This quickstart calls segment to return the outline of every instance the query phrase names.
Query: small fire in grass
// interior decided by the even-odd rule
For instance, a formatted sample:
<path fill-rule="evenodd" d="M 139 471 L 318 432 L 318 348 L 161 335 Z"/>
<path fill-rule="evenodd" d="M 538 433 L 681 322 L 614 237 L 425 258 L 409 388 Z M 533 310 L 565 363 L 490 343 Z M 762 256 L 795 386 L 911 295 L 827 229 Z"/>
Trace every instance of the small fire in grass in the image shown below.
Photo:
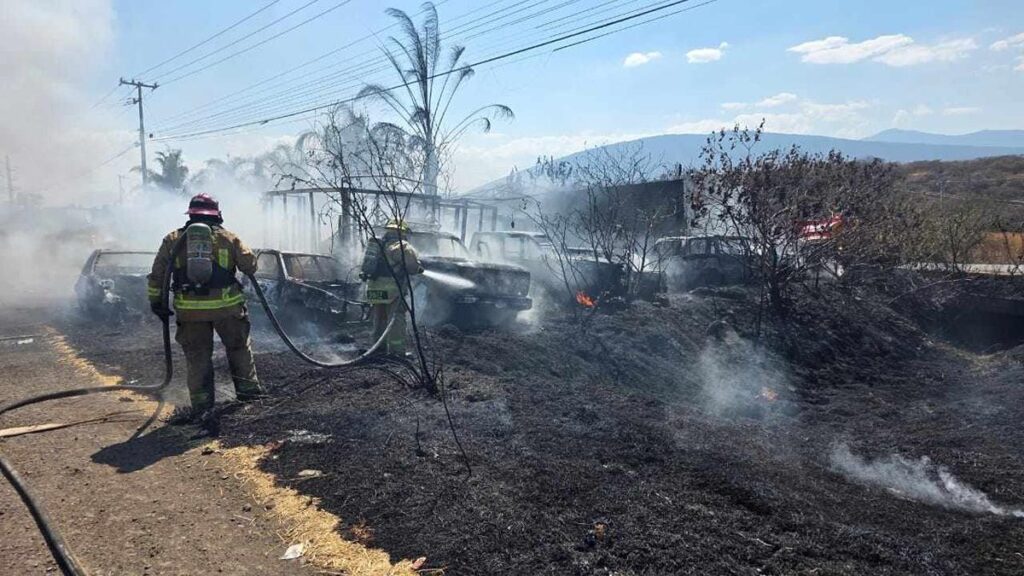
<path fill-rule="evenodd" d="M 762 399 L 769 402 L 775 402 L 778 398 L 778 392 L 766 386 L 761 388 L 758 398 Z"/>
<path fill-rule="evenodd" d="M 576 299 L 577 303 L 584 307 L 589 308 L 595 308 L 596 304 L 595 300 L 582 291 L 578 291 L 576 294 Z"/>

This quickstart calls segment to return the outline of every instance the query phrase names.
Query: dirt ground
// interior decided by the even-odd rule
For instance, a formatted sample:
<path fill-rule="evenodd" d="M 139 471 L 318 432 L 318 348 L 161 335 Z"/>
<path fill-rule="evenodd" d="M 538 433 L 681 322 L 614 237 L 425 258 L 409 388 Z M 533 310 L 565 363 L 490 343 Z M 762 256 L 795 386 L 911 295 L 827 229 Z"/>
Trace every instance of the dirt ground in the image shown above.
<path fill-rule="evenodd" d="M 274 534 L 279 528 L 247 496 L 237 480 L 225 469 L 218 453 L 203 453 L 203 441 L 189 441 L 189 427 L 156 426 L 136 441 L 127 440 L 156 406 L 142 397 L 112 394 L 58 401 L 24 408 L 4 417 L 0 429 L 46 423 L 70 423 L 103 416 L 108 421 L 88 423 L 46 433 L 18 436 L 0 441 L 0 450 L 30 485 L 90 576 L 110 575 L 313 574 L 295 561 L 278 560 L 288 545 Z M 0 404 L 46 391 L 111 383 L 68 347 L 60 331 L 47 327 L 62 324 L 42 308 L 21 309 L 6 307 L 0 315 L 0 336 L 35 335 L 31 340 L 0 340 Z M 32 520 L 13 490 L 4 481 L 0 487 L 0 575 L 56 574 L 58 570 Z M 137 348 L 139 354 L 157 364 L 153 350 Z"/>
<path fill-rule="evenodd" d="M 341 535 L 403 558 L 428 557 L 426 568 L 443 569 L 445 574 L 1024 574 L 1024 519 L 925 501 L 911 487 L 873 484 L 842 472 L 835 459 L 844 449 L 867 460 L 900 456 L 913 463 L 924 457 L 1008 509 L 1024 507 L 1024 371 L 1021 348 L 981 356 L 932 339 L 894 309 L 866 294 L 837 292 L 810 299 L 784 322 L 767 325 L 759 344 L 754 343 L 756 312 L 747 293 L 722 290 L 681 296 L 662 306 L 642 303 L 615 315 L 597 314 L 580 324 L 553 315 L 514 330 L 466 333 L 447 327 L 431 332 L 429 345 L 444 354 L 450 416 L 469 457 L 470 475 L 452 436 L 442 401 L 425 391 L 406 389 L 392 379 L 371 370 L 323 371 L 304 366 L 265 335 L 257 337 L 258 367 L 274 398 L 224 417 L 222 441 L 227 445 L 272 447 L 262 466 L 283 484 L 321 500 L 323 508 L 342 518 Z M 77 349 L 106 369 L 144 379 L 155 375 L 152 322 L 147 329 L 101 334 L 65 327 Z M 715 330 L 725 318 L 737 330 Z M 929 471 L 931 483 L 942 482 L 936 470 Z"/>

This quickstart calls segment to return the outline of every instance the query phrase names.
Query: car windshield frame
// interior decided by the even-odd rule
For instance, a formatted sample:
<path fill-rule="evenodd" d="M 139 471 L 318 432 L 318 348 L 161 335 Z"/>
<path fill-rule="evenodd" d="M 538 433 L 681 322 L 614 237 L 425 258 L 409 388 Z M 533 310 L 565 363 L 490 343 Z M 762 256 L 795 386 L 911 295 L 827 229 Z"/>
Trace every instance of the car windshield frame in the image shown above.
<path fill-rule="evenodd" d="M 97 254 L 92 265 L 92 273 L 101 276 L 131 275 L 148 274 L 152 269 L 153 261 L 156 257 L 156 253 L 125 251 L 108 252 L 104 251 Z M 125 257 L 131 261 L 120 264 L 116 263 L 117 257 Z M 107 262 L 112 260 L 116 261 L 112 265 Z"/>
<path fill-rule="evenodd" d="M 290 279 L 302 282 L 337 282 L 342 280 L 342 272 L 340 263 L 332 257 L 324 255 L 306 254 L 296 254 L 282 253 L 286 275 Z M 310 275 L 311 269 L 315 273 Z M 310 266 L 311 262 L 315 266 Z"/>

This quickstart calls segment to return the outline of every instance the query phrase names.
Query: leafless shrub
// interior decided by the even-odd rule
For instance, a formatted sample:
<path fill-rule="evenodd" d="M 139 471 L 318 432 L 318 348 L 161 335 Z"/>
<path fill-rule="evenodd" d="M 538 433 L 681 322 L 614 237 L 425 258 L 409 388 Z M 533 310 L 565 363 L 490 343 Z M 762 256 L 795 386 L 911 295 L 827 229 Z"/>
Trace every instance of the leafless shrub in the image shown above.
<path fill-rule="evenodd" d="M 868 267 L 889 270 L 907 262 L 907 248 L 920 227 L 921 216 L 898 189 L 898 175 L 884 162 L 852 160 L 835 151 L 825 154 L 810 154 L 797 147 L 757 151 L 762 129 L 749 130 L 736 128 L 711 135 L 701 153 L 701 164 L 688 173 L 693 183 L 692 203 L 695 225 L 713 229 L 716 233 L 747 238 L 752 246 L 750 266 L 761 287 L 762 301 L 782 312 L 794 286 L 816 279 L 824 268 L 837 273 Z"/>
<path fill-rule="evenodd" d="M 352 240 L 363 246 L 376 241 L 384 252 L 383 239 L 377 232 L 387 222 L 393 220 L 407 221 L 413 208 L 413 199 L 423 191 L 421 177 L 424 165 L 423 148 L 410 140 L 404 131 L 390 124 L 375 123 L 347 108 L 338 108 L 327 114 L 309 139 L 307 162 L 287 177 L 293 183 L 317 189 L 327 197 L 328 203 L 324 210 L 333 215 L 339 213 L 353 217 L 355 230 Z M 444 368 L 435 354 L 429 354 L 425 336 L 417 321 L 417 303 L 413 297 L 412 277 L 388 264 L 390 272 L 398 283 L 405 308 L 409 311 L 411 329 L 419 359 L 417 376 L 421 383 L 436 390 Z M 354 194 L 357 181 L 373 190 L 375 194 Z"/>
<path fill-rule="evenodd" d="M 599 302 L 609 297 L 635 298 L 640 292 L 642 275 L 655 269 L 654 244 L 659 226 L 671 213 L 662 201 L 646 202 L 637 192 L 639 186 L 660 179 L 665 171 L 640 146 L 612 151 L 606 148 L 592 149 L 573 162 L 542 158 L 529 174 L 533 180 L 542 180 L 560 190 L 557 199 L 538 202 L 528 212 L 535 225 L 550 238 L 554 246 L 553 271 L 564 286 L 570 302 L 580 294 Z M 607 274 L 596 273 L 602 269 L 615 271 L 610 283 Z"/>

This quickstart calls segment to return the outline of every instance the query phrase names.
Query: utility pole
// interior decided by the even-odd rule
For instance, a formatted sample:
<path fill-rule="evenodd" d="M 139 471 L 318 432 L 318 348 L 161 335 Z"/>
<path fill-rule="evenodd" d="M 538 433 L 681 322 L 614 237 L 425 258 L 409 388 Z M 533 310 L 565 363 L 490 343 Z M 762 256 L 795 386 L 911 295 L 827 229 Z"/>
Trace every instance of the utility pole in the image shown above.
<path fill-rule="evenodd" d="M 118 175 L 119 189 L 119 204 L 123 205 L 125 200 L 124 179 L 124 175 Z"/>
<path fill-rule="evenodd" d="M 12 173 L 11 168 L 9 155 L 5 155 L 6 173 L 6 179 L 9 198 L 10 203 L 13 205 L 15 201 Z"/>
<path fill-rule="evenodd" d="M 135 80 L 127 81 L 121 78 L 118 85 L 127 85 L 134 86 L 137 90 L 137 96 L 131 100 L 131 104 L 137 104 L 139 112 L 139 140 L 141 152 L 141 166 L 143 189 L 148 185 L 148 174 L 146 162 L 146 138 L 144 126 L 143 101 L 142 88 L 148 88 L 153 91 L 158 87 L 158 83 L 148 84 Z"/>

